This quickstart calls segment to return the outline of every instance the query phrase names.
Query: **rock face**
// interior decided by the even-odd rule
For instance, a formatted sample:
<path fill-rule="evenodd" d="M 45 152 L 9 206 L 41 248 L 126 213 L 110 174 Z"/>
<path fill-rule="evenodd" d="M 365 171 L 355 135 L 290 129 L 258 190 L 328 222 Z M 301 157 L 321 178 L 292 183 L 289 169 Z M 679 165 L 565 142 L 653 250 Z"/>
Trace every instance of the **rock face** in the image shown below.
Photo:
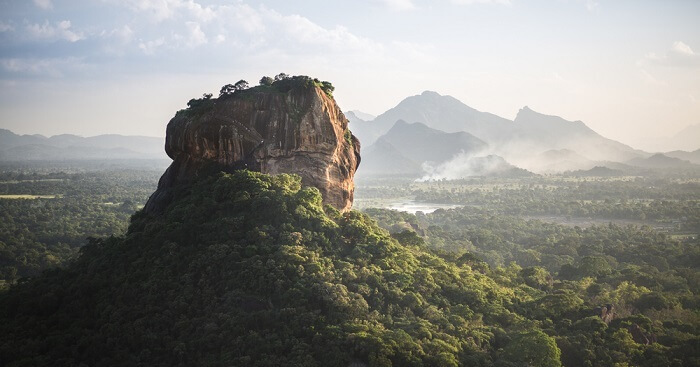
<path fill-rule="evenodd" d="M 175 185 L 192 181 L 199 176 L 217 170 L 249 169 L 269 174 L 292 173 L 300 175 L 304 185 L 313 186 L 319 189 L 325 202 L 342 211 L 348 210 L 352 206 L 354 187 L 353 176 L 360 163 L 360 142 L 348 130 L 348 122 L 333 98 L 328 96 L 320 87 L 313 86 L 295 87 L 283 93 L 271 87 L 265 88 L 258 87 L 241 91 L 215 99 L 198 100 L 186 110 L 179 111 L 167 126 L 165 151 L 174 160 L 160 179 L 157 190 L 149 199 L 144 209 L 148 213 L 160 213 L 170 202 L 170 191 Z"/>

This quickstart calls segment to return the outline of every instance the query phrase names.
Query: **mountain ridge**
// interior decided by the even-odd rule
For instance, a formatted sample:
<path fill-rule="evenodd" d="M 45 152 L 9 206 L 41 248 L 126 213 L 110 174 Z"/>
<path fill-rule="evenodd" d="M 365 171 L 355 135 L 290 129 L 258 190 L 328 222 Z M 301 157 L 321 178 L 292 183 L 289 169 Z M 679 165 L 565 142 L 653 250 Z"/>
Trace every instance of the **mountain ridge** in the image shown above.
<path fill-rule="evenodd" d="M 420 122 L 409 123 L 399 119 L 387 132 L 367 148 L 364 161 L 368 168 L 364 172 L 362 168 L 358 171 L 360 175 L 367 174 L 373 175 L 380 174 L 397 174 L 402 173 L 413 176 L 421 177 L 423 163 L 438 164 L 451 159 L 461 153 L 475 154 L 488 148 L 488 144 L 468 133 L 464 132 L 447 133 L 430 127 Z"/>
<path fill-rule="evenodd" d="M 526 106 L 520 109 L 513 121 L 493 114 L 476 110 L 453 97 L 444 95 L 431 91 L 425 91 L 419 95 L 409 96 L 390 109 L 378 116 L 373 121 L 351 120 L 350 126 L 362 142 L 369 145 L 390 131 L 397 121 L 420 122 L 431 128 L 448 133 L 455 132 L 466 132 L 487 143 L 490 147 L 488 154 L 498 155 L 521 168 L 534 171 L 548 170 L 547 166 L 556 167 L 558 172 L 593 167 L 593 165 L 547 165 L 537 164 L 536 159 L 539 154 L 551 150 L 570 150 L 592 162 L 625 162 L 635 158 L 647 158 L 651 154 L 602 136 L 593 130 L 580 120 L 570 121 L 558 116 L 539 113 Z"/>
<path fill-rule="evenodd" d="M 105 134 L 87 137 L 71 134 L 60 134 L 47 137 L 39 134 L 27 135 L 19 135 L 7 129 L 0 129 L 0 160 L 11 160 L 15 161 L 34 160 L 101 159 L 130 159 L 134 158 L 155 159 L 168 159 L 163 150 L 164 138 L 135 135 Z M 26 155 L 27 151 L 32 154 Z"/>

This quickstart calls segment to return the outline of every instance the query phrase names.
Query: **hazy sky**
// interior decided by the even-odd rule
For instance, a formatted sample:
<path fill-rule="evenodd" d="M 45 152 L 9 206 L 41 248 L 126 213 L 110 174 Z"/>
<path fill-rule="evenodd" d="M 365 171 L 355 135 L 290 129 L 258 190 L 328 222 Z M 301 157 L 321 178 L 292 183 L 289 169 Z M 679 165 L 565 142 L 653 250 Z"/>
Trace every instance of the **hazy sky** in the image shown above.
<path fill-rule="evenodd" d="M 217 93 L 221 85 L 245 79 L 255 85 L 261 76 L 283 72 L 294 75 L 303 74 L 331 81 L 336 87 L 335 98 L 343 109 L 379 114 L 406 97 L 427 90 L 452 95 L 472 107 L 512 119 L 520 108 L 526 105 L 539 112 L 582 121 L 605 136 L 643 148 L 642 141 L 672 135 L 688 125 L 700 123 L 700 1 L 548 0 L 367 0 L 340 1 L 318 0 L 290 1 L 144 0 L 0 0 L 0 127 L 23 133 L 95 135 L 105 133 L 164 136 L 167 121 L 192 98 L 206 92 Z"/>

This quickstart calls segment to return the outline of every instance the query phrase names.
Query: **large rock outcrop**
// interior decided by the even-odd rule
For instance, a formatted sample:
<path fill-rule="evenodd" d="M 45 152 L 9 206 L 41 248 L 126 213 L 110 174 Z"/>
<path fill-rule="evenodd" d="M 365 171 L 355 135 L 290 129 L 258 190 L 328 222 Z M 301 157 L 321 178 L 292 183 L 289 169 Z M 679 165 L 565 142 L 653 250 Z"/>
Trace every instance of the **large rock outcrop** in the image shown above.
<path fill-rule="evenodd" d="M 149 199 L 144 209 L 148 213 L 161 212 L 170 201 L 171 190 L 175 185 L 192 181 L 201 175 L 217 170 L 229 171 L 243 168 L 270 174 L 293 173 L 301 176 L 302 184 L 319 188 L 325 202 L 342 211 L 349 209 L 352 205 L 354 188 L 353 176 L 360 162 L 360 143 L 348 130 L 348 121 L 334 100 L 317 85 L 307 83 L 282 90 L 273 86 L 252 88 L 214 99 L 190 100 L 190 108 L 178 112 L 167 127 L 165 151 L 174 160 L 160 179 L 157 190 Z"/>

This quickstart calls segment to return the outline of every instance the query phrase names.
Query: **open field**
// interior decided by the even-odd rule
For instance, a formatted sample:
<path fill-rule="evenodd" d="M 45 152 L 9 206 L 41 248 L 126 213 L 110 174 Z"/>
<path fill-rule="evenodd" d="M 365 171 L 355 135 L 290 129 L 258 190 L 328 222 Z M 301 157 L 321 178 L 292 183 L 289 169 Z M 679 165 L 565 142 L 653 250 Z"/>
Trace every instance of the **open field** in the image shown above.
<path fill-rule="evenodd" d="M 61 195 L 0 195 L 0 199 L 53 199 L 60 198 L 63 196 Z"/>

